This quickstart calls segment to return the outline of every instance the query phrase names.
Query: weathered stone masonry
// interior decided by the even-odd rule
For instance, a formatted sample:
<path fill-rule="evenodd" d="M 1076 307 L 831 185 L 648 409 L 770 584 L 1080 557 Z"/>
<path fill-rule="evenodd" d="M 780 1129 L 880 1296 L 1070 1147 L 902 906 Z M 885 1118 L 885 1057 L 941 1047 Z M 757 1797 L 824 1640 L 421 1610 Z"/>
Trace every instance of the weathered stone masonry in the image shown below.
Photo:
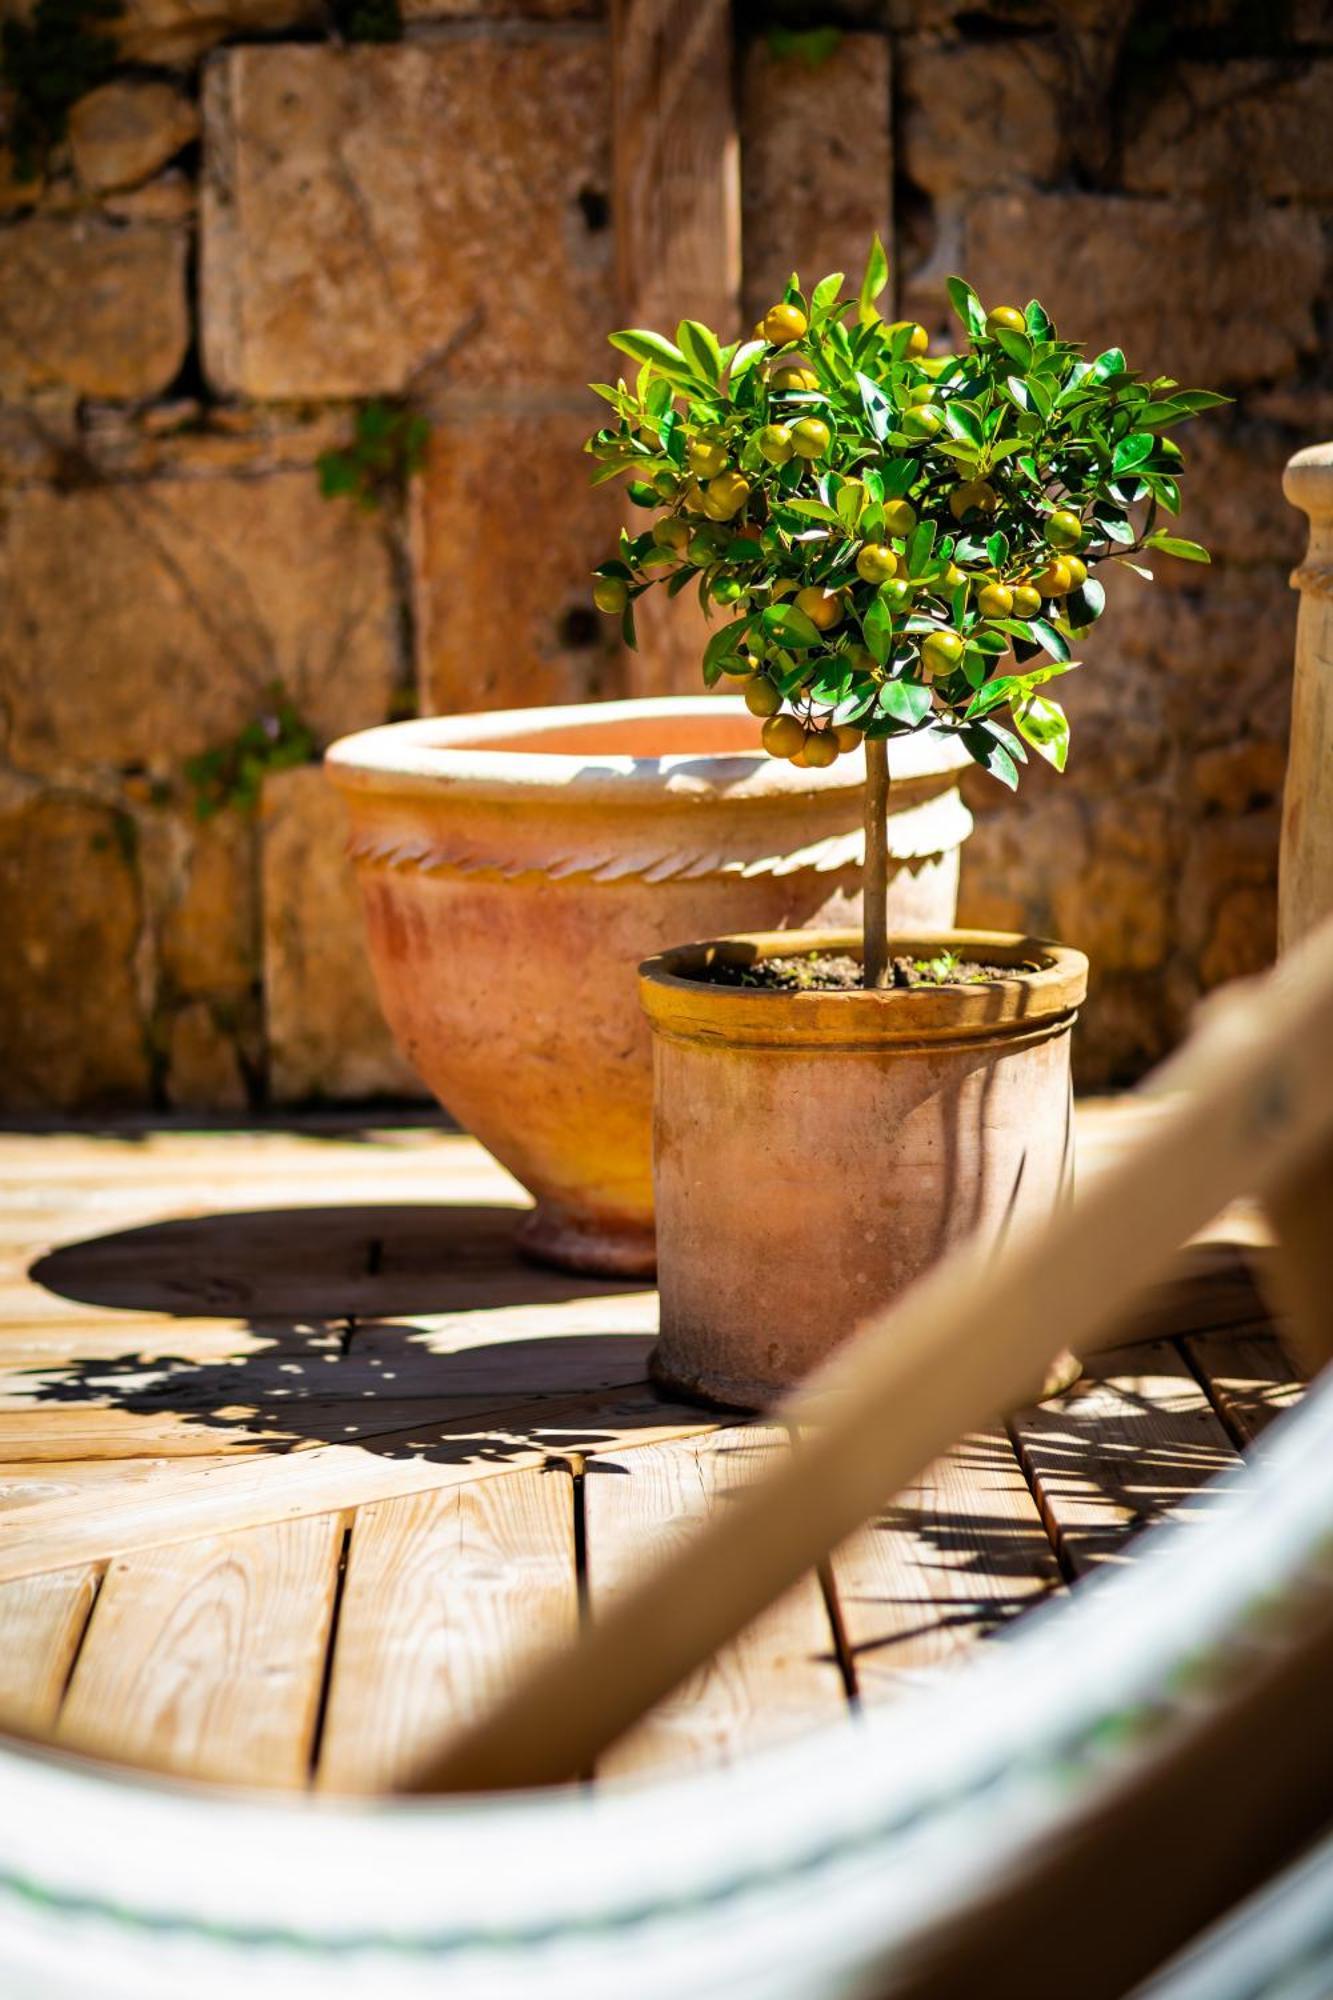
<path fill-rule="evenodd" d="M 195 819 L 187 760 L 232 738 L 285 686 L 318 740 L 401 713 L 613 695 L 634 675 L 591 608 L 587 572 L 616 527 L 615 496 L 589 490 L 577 446 L 595 411 L 583 385 L 608 367 L 600 335 L 615 319 L 609 26 L 594 0 L 408 0 L 403 40 L 343 46 L 313 0 L 129 0 L 116 24 L 123 68 L 74 106 L 67 139 L 30 184 L 0 157 L 0 1099 L 9 1111 L 156 1104 L 219 1109 L 410 1091 L 376 1015 L 346 879 L 332 863 L 337 813 L 313 766 L 267 777 L 260 811 Z M 1196 425 L 1187 529 L 1218 553 L 1211 572 L 1163 562 L 1154 587 L 1118 578 L 1119 609 L 1067 687 L 1076 740 L 1066 781 L 1035 772 L 1017 802 L 969 780 L 979 824 L 964 869 L 963 918 L 1050 930 L 1091 950 L 1096 970 L 1080 1061 L 1090 1084 L 1133 1076 L 1172 1042 L 1198 993 L 1268 957 L 1294 609 L 1285 581 L 1301 540 L 1276 484 L 1288 453 L 1333 426 L 1327 238 L 1333 207 L 1333 22 L 1312 0 L 1257 17 L 1211 0 L 1165 9 L 1099 0 L 779 7 L 736 7 L 746 315 L 763 306 L 789 266 L 854 269 L 872 228 L 896 235 L 901 308 L 941 329 L 942 277 L 964 268 L 989 298 L 1043 297 L 1067 331 L 1238 398 L 1234 409 Z M 318 457 L 352 439 L 357 408 L 378 397 L 407 402 L 431 422 L 425 463 L 402 501 L 371 510 L 320 495 Z M 782 35 L 823 21 L 843 29 L 814 43 Z"/>

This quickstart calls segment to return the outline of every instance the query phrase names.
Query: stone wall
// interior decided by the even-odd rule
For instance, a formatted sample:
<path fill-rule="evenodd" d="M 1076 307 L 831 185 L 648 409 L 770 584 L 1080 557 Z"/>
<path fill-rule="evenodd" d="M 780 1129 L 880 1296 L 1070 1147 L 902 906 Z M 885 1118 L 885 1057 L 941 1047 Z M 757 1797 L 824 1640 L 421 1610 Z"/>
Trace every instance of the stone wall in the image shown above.
<path fill-rule="evenodd" d="M 342 731 L 410 713 L 615 695 L 634 674 L 591 607 L 587 572 L 616 528 L 615 495 L 589 489 L 577 446 L 596 409 L 583 385 L 606 368 L 601 333 L 615 322 L 609 25 L 597 0 L 406 0 L 401 39 L 348 44 L 316 0 L 128 0 L 115 21 L 120 67 L 79 101 L 34 180 L 0 151 L 0 1104 L 12 1112 L 152 1104 L 205 1109 L 412 1093 L 374 1008 L 350 884 L 336 863 L 337 810 L 313 767 L 273 771 L 203 819 L 197 760 L 292 709 L 317 748 Z M 1196 426 L 1189 531 L 1218 552 L 1211 572 L 1166 562 L 1152 589 L 1129 576 L 1070 693 L 1076 740 L 1066 781 L 1036 771 L 1018 801 L 969 780 L 979 825 L 964 868 L 964 918 L 1052 930 L 1092 951 L 1096 970 L 1081 1056 L 1088 1083 L 1132 1077 L 1172 1043 L 1199 992 L 1268 958 L 1294 607 L 1284 581 L 1301 539 L 1276 483 L 1287 454 L 1333 426 L 1326 233 L 1333 206 L 1333 28 L 1314 0 L 1250 7 L 922 0 L 794 8 L 737 0 L 746 314 L 759 310 L 791 266 L 855 269 L 872 228 L 896 237 L 901 308 L 939 327 L 943 276 L 962 268 L 992 300 L 1042 295 L 1070 335 L 1125 345 L 1133 361 L 1236 394 L 1236 407 Z M 412 409 L 430 428 L 419 469 L 376 486 L 374 506 L 321 491 L 320 457 L 350 447 L 366 405 Z"/>

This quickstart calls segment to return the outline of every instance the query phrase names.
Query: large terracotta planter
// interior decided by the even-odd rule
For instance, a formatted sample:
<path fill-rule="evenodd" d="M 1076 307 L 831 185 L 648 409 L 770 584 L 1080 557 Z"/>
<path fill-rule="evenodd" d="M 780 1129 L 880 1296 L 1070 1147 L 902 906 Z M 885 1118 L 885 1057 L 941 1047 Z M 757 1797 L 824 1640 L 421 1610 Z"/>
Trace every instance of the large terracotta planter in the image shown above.
<path fill-rule="evenodd" d="M 328 753 L 329 776 L 345 795 L 380 999 L 400 1046 L 441 1101 L 538 1199 L 522 1237 L 531 1252 L 577 1269 L 646 1274 L 653 1269 L 650 1042 L 637 1000 L 637 962 L 671 942 L 724 930 L 857 921 L 863 758 L 852 755 L 827 771 L 800 770 L 761 753 L 757 724 L 738 699 L 701 697 L 521 711 L 392 725 L 343 740 Z M 972 824 L 957 792 L 955 748 L 923 739 L 900 746 L 890 826 L 895 920 L 903 924 L 948 924 L 954 915 L 959 845 Z"/>
<path fill-rule="evenodd" d="M 1014 968 L 1012 976 L 987 986 L 830 993 L 784 993 L 709 984 L 692 977 L 714 953 L 746 961 L 793 951 L 790 937 L 758 934 L 665 951 L 641 968 L 641 996 L 654 1033 L 656 1192 L 662 1327 L 653 1365 L 660 1379 L 689 1394 L 736 1407 L 762 1407 L 825 1358 L 873 1310 L 886 1304 L 953 1246 L 977 1230 L 996 1242 L 1025 1217 L 1049 1214 L 1073 1174 L 1070 1031 L 1086 989 L 1087 959 L 1075 950 L 1010 934 L 948 931 L 895 936 L 893 950 L 929 956 L 946 946 Z M 839 931 L 802 939 L 802 946 L 860 954 L 857 934 Z"/>

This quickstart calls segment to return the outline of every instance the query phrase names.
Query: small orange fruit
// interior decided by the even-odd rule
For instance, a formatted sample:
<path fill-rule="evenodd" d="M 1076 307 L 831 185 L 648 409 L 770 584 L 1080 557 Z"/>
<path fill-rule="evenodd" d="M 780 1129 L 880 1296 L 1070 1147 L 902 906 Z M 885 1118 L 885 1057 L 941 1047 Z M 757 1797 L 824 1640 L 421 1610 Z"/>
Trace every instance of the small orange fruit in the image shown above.
<path fill-rule="evenodd" d="M 761 740 L 766 751 L 775 758 L 793 758 L 804 750 L 806 741 L 804 728 L 794 715 L 774 713 L 764 724 L 761 733 Z"/>
<path fill-rule="evenodd" d="M 1072 580 L 1068 565 L 1062 558 L 1053 558 L 1032 580 L 1034 587 L 1046 598 L 1066 595 L 1072 589 Z"/>
<path fill-rule="evenodd" d="M 917 524 L 917 512 L 907 500 L 898 499 L 887 502 L 883 507 L 885 530 L 895 536 L 904 537 L 910 534 Z"/>
<path fill-rule="evenodd" d="M 612 576 L 608 577 L 599 576 L 594 580 L 593 593 L 594 603 L 600 611 L 609 614 L 623 612 L 628 601 L 628 588 L 624 579 Z"/>
<path fill-rule="evenodd" d="M 1020 618 L 1027 618 L 1037 614 L 1041 606 L 1041 593 L 1030 584 L 1019 584 L 1012 587 L 1013 613 Z"/>
<path fill-rule="evenodd" d="M 758 717 L 774 717 L 781 706 L 781 696 L 773 683 L 765 678 L 756 678 L 747 685 L 743 698 L 749 712 Z"/>
<path fill-rule="evenodd" d="M 830 630 L 840 622 L 843 616 L 843 604 L 838 592 L 830 591 L 819 585 L 812 585 L 799 590 L 795 598 L 795 605 L 821 631 Z"/>
<path fill-rule="evenodd" d="M 687 450 L 687 459 L 691 470 L 701 479 L 712 479 L 722 472 L 728 462 L 728 454 L 724 446 L 714 441 L 700 438 L 690 441 Z"/>
<path fill-rule="evenodd" d="M 819 386 L 818 377 L 810 367 L 787 365 L 776 368 L 770 378 L 771 387 L 779 393 L 806 393 L 816 390 Z"/>
<path fill-rule="evenodd" d="M 1014 596 L 1012 590 L 1002 582 L 994 581 L 983 585 L 977 596 L 977 605 L 983 616 L 989 618 L 1008 618 L 1014 609 Z"/>
<path fill-rule="evenodd" d="M 863 732 L 852 724 L 836 724 L 832 732 L 840 754 L 849 754 L 861 746 L 863 739 Z"/>
<path fill-rule="evenodd" d="M 1082 542 L 1084 533 L 1083 524 L 1077 513 L 1067 507 L 1053 510 L 1044 523 L 1045 538 L 1050 545 L 1060 551 L 1076 549 Z"/>
<path fill-rule="evenodd" d="M 762 337 L 772 345 L 781 346 L 789 344 L 802 338 L 807 331 L 808 323 L 805 313 L 794 304 L 783 302 L 771 307 L 762 320 Z"/>
<path fill-rule="evenodd" d="M 1004 330 L 1019 333 L 1026 333 L 1026 323 L 1023 313 L 1017 308 L 1002 305 L 994 308 L 986 314 L 985 329 L 987 334 L 994 338 L 999 331 Z"/>
<path fill-rule="evenodd" d="M 806 765 L 812 768 L 827 768 L 836 761 L 839 753 L 837 742 L 831 730 L 807 732 L 803 746 Z"/>
<path fill-rule="evenodd" d="M 964 483 L 954 488 L 949 497 L 950 510 L 960 522 L 971 512 L 993 514 L 998 508 L 998 498 L 993 487 L 987 481 L 977 480 Z"/>
<path fill-rule="evenodd" d="M 790 427 L 780 423 L 765 425 L 758 433 L 756 442 L 761 455 L 771 464 L 780 466 L 788 462 L 794 454 Z"/>
<path fill-rule="evenodd" d="M 951 630 L 944 629 L 927 634 L 921 644 L 921 656 L 923 667 L 932 673 L 948 673 L 962 657 L 965 643 L 961 635 Z"/>
<path fill-rule="evenodd" d="M 791 427 L 791 439 L 793 451 L 799 456 L 811 460 L 823 457 L 827 452 L 832 441 L 829 426 L 819 418 L 807 418 L 799 421 Z"/>
<path fill-rule="evenodd" d="M 704 511 L 712 521 L 729 521 L 744 507 L 750 492 L 750 482 L 736 471 L 723 472 L 710 481 L 704 492 Z"/>
<path fill-rule="evenodd" d="M 657 520 L 652 529 L 653 540 L 660 548 L 677 551 L 685 549 L 690 541 L 690 530 L 687 524 L 677 516 L 669 515 Z"/>
<path fill-rule="evenodd" d="M 1076 555 L 1066 553 L 1061 558 L 1070 574 L 1072 588 L 1077 590 L 1087 581 L 1088 571 L 1086 563 Z"/>
<path fill-rule="evenodd" d="M 894 551 L 886 545 L 867 542 L 862 546 L 856 558 L 855 566 L 858 576 L 867 583 L 879 585 L 895 575 L 898 568 L 898 558 Z"/>
<path fill-rule="evenodd" d="M 929 339 L 926 329 L 918 323 L 905 321 L 899 321 L 888 324 L 886 330 L 890 336 L 896 335 L 906 327 L 910 327 L 910 335 L 906 349 L 908 355 L 918 357 L 923 355 L 928 351 Z"/>

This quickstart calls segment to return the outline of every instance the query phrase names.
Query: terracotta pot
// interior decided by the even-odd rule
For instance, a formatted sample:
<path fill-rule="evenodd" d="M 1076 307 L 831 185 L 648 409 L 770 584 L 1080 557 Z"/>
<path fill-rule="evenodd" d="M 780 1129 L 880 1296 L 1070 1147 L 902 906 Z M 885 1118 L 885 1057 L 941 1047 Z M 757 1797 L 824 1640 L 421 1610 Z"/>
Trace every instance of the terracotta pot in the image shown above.
<path fill-rule="evenodd" d="M 579 1270 L 648 1274 L 653 1269 L 650 1040 L 635 991 L 638 961 L 676 939 L 730 929 L 858 920 L 862 757 L 848 756 L 824 772 L 773 762 L 758 747 L 758 725 L 736 698 L 698 697 L 441 718 L 380 728 L 343 740 L 328 753 L 329 775 L 346 797 L 380 1000 L 400 1046 L 441 1101 L 538 1199 L 522 1239 L 532 1253 Z M 960 844 L 972 825 L 957 791 L 954 747 L 916 740 L 898 755 L 889 840 L 897 863 L 891 896 L 899 923 L 942 924 L 953 920 Z"/>
<path fill-rule="evenodd" d="M 893 950 L 927 957 L 946 947 L 1015 969 L 990 986 L 794 994 L 715 985 L 692 978 L 714 955 L 746 962 L 792 951 L 793 939 L 768 933 L 669 949 L 641 967 L 641 996 L 654 1034 L 656 1191 L 662 1329 L 653 1362 L 659 1379 L 692 1396 L 741 1408 L 762 1407 L 825 1358 L 871 1311 L 889 1302 L 954 1245 L 978 1229 L 995 1241 L 1025 1217 L 1046 1215 L 1071 1183 L 1073 1142 L 1069 1034 L 1086 989 L 1087 960 L 1079 951 L 1011 934 L 945 930 L 895 936 Z M 801 949 L 861 953 L 856 932 L 832 931 L 802 938 Z"/>

